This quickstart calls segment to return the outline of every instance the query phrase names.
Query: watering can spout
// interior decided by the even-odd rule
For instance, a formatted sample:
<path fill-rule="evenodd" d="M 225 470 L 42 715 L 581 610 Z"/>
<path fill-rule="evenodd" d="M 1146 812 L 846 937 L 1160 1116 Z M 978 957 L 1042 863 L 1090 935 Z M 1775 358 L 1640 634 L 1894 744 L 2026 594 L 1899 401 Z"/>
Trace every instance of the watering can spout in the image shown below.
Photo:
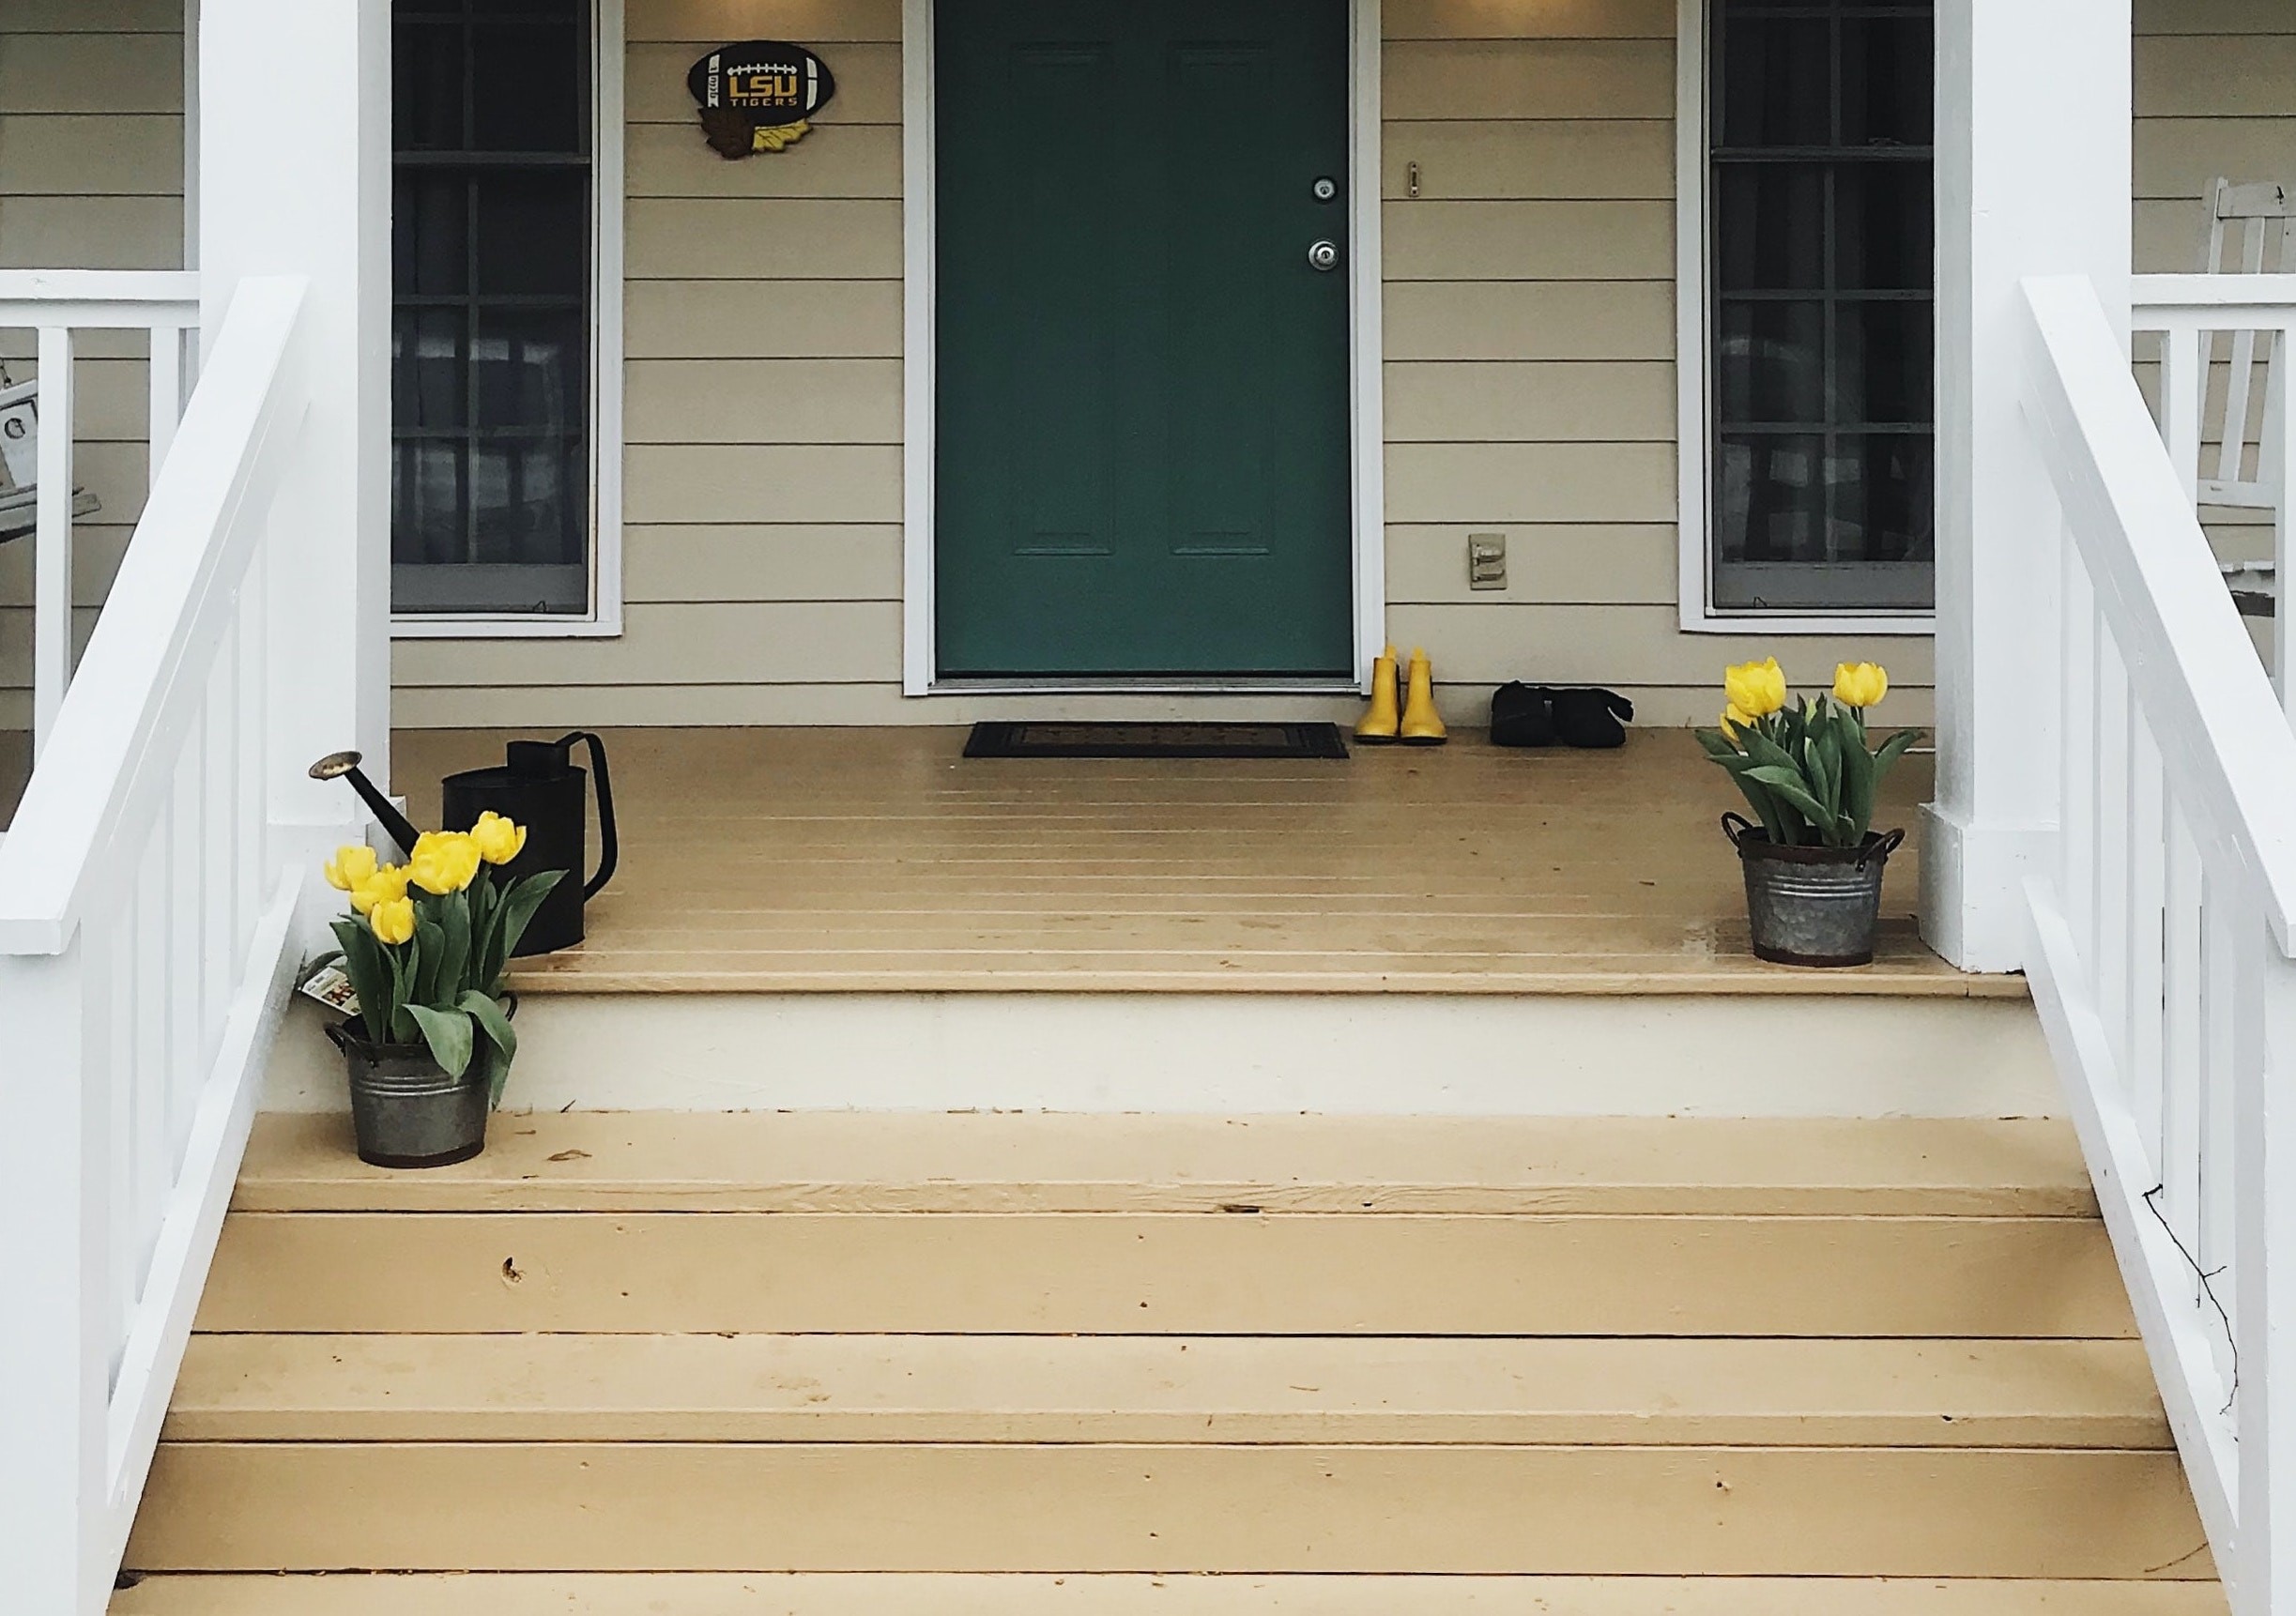
<path fill-rule="evenodd" d="M 360 769 L 363 755 L 355 750 L 331 754 L 310 766 L 309 776 L 315 780 L 345 779 L 361 798 L 377 821 L 406 855 L 410 855 L 421 833 Z"/>

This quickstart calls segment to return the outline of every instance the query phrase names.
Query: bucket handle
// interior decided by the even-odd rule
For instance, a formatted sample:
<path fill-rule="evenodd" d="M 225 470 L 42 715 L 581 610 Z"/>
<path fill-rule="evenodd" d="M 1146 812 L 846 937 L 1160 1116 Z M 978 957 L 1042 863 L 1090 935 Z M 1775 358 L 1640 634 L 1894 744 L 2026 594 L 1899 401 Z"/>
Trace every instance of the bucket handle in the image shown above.
<path fill-rule="evenodd" d="M 1875 860 L 1886 860 L 1903 845 L 1906 832 L 1901 828 L 1889 832 L 1860 850 L 1856 866 L 1861 870 Z M 1747 836 L 1761 834 L 1758 828 L 1744 816 L 1735 812 L 1725 812 L 1721 817 L 1722 827 L 1734 847 L 1742 847 Z"/>
<path fill-rule="evenodd" d="M 1861 871 L 1871 862 L 1876 860 L 1885 861 L 1904 844 L 1906 833 L 1902 828 L 1891 831 L 1862 851 L 1857 865 Z"/>
<path fill-rule="evenodd" d="M 619 854 L 618 834 L 606 756 L 602 738 L 594 732 L 577 731 L 562 736 L 556 744 L 569 750 L 577 739 L 587 746 L 598 805 L 601 837 L 600 863 L 596 872 L 584 886 L 584 899 L 595 897 L 616 873 Z"/>

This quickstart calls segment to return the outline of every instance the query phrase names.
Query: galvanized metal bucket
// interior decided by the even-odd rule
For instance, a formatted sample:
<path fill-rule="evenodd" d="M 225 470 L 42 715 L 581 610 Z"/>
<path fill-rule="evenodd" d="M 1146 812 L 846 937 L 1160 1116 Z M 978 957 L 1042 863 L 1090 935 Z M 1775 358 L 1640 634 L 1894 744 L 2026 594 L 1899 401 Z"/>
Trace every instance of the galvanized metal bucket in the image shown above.
<path fill-rule="evenodd" d="M 474 1060 L 463 1077 L 449 1076 L 423 1045 L 376 1045 L 357 1035 L 364 1028 L 355 1022 L 328 1028 L 329 1035 L 346 1057 L 357 1151 L 362 1162 L 384 1167 L 417 1168 L 449 1166 L 473 1158 L 482 1150 L 491 1102 L 482 1062 Z"/>
<path fill-rule="evenodd" d="M 1863 966 L 1873 961 L 1883 881 L 1888 857 L 1903 844 L 1904 831 L 1871 835 L 1857 848 L 1778 846 L 1742 816 L 1732 813 L 1722 816 L 1722 827 L 1741 857 L 1753 953 L 1764 961 L 1801 967 L 1830 968 Z"/>

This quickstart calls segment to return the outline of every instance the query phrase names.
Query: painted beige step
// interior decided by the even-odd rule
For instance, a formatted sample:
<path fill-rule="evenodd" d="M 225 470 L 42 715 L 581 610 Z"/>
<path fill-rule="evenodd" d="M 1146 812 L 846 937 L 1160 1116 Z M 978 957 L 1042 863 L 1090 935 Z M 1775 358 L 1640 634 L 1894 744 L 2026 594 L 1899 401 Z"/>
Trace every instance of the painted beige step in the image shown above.
<path fill-rule="evenodd" d="M 1986 1337 L 2133 1336 L 2135 1327 L 2101 1223 L 2073 1218 L 1522 1216 L 1156 1213 L 888 1214 L 237 1213 L 227 1220 L 200 1317 L 205 1330 L 281 1332 L 948 1333 L 1248 1334 L 1659 1334 Z"/>
<path fill-rule="evenodd" d="M 1627 1447 L 559 1443 L 174 1443 L 162 1445 L 126 1561 L 135 1570 L 740 1570 L 1141 1572 L 1385 1572 L 1578 1575 L 2210 1578 L 2213 1568 L 2174 1452 Z"/>
<path fill-rule="evenodd" d="M 968 1575 L 706 1575 L 160 1577 L 115 1597 L 112 1616 L 2227 1616 L 2223 1592 L 2214 1582 L 2160 1582 L 1618 1578 L 972 1576 Z"/>
<path fill-rule="evenodd" d="M 168 1441 L 1116 1442 L 1959 1446 L 2161 1449 L 2171 1440 L 2141 1345 L 2123 1341 L 1466 1340 L 928 1336 L 372 1336 L 253 1334 L 194 1337 L 164 1434 Z"/>
<path fill-rule="evenodd" d="M 455 1167 L 411 1175 L 363 1166 L 351 1152 L 346 1120 L 335 1115 L 269 1115 L 258 1120 L 234 1205 L 244 1211 L 610 1211 L 1049 1212 L 1201 1212 L 1240 1206 L 1300 1212 L 2095 1216 L 2095 1202 L 2074 1134 L 2061 1120 L 1943 1121 L 1087 1116 L 1032 1114 L 582 1112 L 497 1117 L 484 1155 Z"/>

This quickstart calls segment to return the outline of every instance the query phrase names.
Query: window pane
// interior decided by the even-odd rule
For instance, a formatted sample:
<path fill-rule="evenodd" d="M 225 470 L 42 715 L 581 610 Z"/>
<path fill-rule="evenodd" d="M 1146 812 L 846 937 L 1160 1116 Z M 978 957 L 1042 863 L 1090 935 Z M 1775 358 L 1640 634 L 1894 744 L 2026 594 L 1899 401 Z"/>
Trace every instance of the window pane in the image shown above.
<path fill-rule="evenodd" d="M 501 173 L 482 176 L 478 183 L 478 292 L 488 294 L 582 296 L 589 288 L 589 176 L 582 172 L 545 171 Z"/>
<path fill-rule="evenodd" d="M 1753 422 L 1822 424 L 1826 418 L 1824 332 L 1825 304 L 1818 302 L 1740 301 L 1722 304 L 1715 368 L 1719 415 L 1724 426 Z"/>
<path fill-rule="evenodd" d="M 1718 95 L 1718 145 L 1729 147 L 1823 145 L 1832 138 L 1831 28 L 1823 15 L 1810 18 L 1727 17 L 1718 30 L 1722 59 Z"/>
<path fill-rule="evenodd" d="M 393 337 L 393 425 L 405 428 L 451 428 L 464 425 L 467 378 L 466 368 L 466 315 L 461 309 L 400 309 L 395 313 Z"/>
<path fill-rule="evenodd" d="M 1928 17 L 1846 18 L 1843 24 L 1842 144 L 1846 146 L 1883 145 L 1927 145 L 1932 143 L 1934 124 L 1934 26 Z"/>
<path fill-rule="evenodd" d="M 467 292 L 468 186 L 461 174 L 426 170 L 400 171 L 394 185 L 393 236 L 394 290 L 400 295 L 452 295 Z"/>
<path fill-rule="evenodd" d="M 576 517 L 583 501 L 575 492 L 587 483 L 587 454 L 559 441 L 536 444 L 480 444 L 472 461 L 472 491 L 477 559 L 482 563 L 535 565 L 572 564 L 584 559 L 583 523 Z"/>
<path fill-rule="evenodd" d="M 480 315 L 473 358 L 476 372 L 478 424 L 482 427 L 522 428 L 557 434 L 581 430 L 586 422 L 587 321 L 578 311 L 488 311 Z"/>
<path fill-rule="evenodd" d="M 1718 283 L 1722 292 L 1820 289 L 1826 284 L 1826 169 L 1819 164 L 1765 162 L 1724 166 L 1718 177 L 1715 228 Z"/>
<path fill-rule="evenodd" d="M 393 508 L 393 563 L 452 563 L 465 558 L 464 448 L 460 444 L 402 440 L 394 445 Z"/>
<path fill-rule="evenodd" d="M 473 146 L 480 150 L 572 153 L 583 150 L 588 78 L 580 58 L 581 41 L 577 29 L 563 24 L 534 26 L 478 25 L 471 30 L 474 81 L 482 89 L 473 105 Z"/>
<path fill-rule="evenodd" d="M 1835 253 L 1838 283 L 1846 288 L 1927 290 L 1933 285 L 1935 271 L 1933 171 L 1928 162 L 1858 162 L 1840 165 L 1835 174 Z"/>
<path fill-rule="evenodd" d="M 1925 610 L 1933 597 L 1935 351 L 1934 347 L 1933 7 L 1913 0 L 1713 0 L 1717 121 L 1711 162 L 1713 602 L 1724 609 L 1848 612 Z"/>
<path fill-rule="evenodd" d="M 1824 439 L 1816 436 L 1725 434 L 1718 447 L 1715 497 L 1715 522 L 1718 560 L 1822 559 L 1825 521 Z"/>
<path fill-rule="evenodd" d="M 395 28 L 393 60 L 394 145 L 401 151 L 453 150 L 464 141 L 464 31 L 459 23 L 431 24 L 405 21 Z"/>
<path fill-rule="evenodd" d="M 1832 417 L 1839 420 L 1925 425 L 1933 420 L 1935 379 L 1933 305 L 1926 299 L 1842 303 L 1838 308 L 1835 346 L 1837 377 Z"/>
<path fill-rule="evenodd" d="M 1934 558 L 1934 445 L 1929 434 L 1876 434 L 1845 440 L 1837 451 L 1833 558 L 1892 562 Z"/>
<path fill-rule="evenodd" d="M 592 180 L 589 162 L 591 0 L 400 0 L 394 10 L 398 171 L 394 191 L 393 603 L 399 611 L 445 613 L 586 612 L 589 603 Z"/>

